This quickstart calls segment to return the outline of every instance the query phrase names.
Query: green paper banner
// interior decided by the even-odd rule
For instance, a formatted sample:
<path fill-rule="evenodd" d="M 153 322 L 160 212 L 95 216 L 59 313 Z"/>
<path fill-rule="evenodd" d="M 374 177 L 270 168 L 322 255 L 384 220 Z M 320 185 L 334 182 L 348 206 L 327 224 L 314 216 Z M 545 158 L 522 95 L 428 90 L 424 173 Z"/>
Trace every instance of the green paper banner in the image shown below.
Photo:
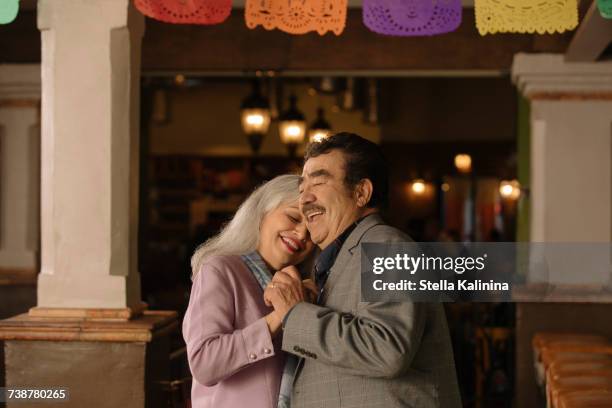
<path fill-rule="evenodd" d="M 19 7 L 19 0 L 0 0 L 0 24 L 6 24 L 10 23 L 15 20 L 18 13 Z"/>
<path fill-rule="evenodd" d="M 612 0 L 597 0 L 597 5 L 601 16 L 607 19 L 612 19 Z"/>

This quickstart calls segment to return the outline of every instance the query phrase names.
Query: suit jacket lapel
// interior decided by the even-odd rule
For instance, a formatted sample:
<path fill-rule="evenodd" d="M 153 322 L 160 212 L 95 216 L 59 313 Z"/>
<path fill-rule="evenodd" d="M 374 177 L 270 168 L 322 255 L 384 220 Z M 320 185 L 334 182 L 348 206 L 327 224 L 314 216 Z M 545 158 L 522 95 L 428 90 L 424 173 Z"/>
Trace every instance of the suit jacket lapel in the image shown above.
<path fill-rule="evenodd" d="M 329 276 L 323 290 L 322 300 L 322 304 L 324 306 L 334 285 L 334 284 L 347 266 L 366 231 L 375 226 L 381 224 L 385 223 L 377 212 L 364 218 L 350 234 L 342 246 L 334 263 L 330 271 Z M 356 278 L 360 278 L 359 274 Z"/>

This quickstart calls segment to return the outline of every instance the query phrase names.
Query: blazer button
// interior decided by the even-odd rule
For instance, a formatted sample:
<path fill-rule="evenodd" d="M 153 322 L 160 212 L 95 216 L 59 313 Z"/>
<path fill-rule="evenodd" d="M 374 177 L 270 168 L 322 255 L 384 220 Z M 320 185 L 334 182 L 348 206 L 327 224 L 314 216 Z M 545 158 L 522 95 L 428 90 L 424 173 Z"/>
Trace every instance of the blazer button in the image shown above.
<path fill-rule="evenodd" d="M 249 357 L 251 360 L 255 360 L 257 357 L 258 356 L 254 353 L 251 353 L 249 356 Z"/>
<path fill-rule="evenodd" d="M 272 351 L 268 348 L 266 348 L 262 351 L 266 354 L 270 354 L 271 352 Z"/>

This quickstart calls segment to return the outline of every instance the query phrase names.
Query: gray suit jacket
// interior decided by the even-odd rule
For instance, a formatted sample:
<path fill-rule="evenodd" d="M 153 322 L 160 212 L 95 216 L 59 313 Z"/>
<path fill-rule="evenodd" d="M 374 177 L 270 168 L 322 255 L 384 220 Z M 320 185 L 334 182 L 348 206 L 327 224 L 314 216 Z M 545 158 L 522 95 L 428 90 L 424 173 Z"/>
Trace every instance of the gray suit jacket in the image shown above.
<path fill-rule="evenodd" d="M 283 350 L 302 357 L 296 376 L 292 398 L 292 408 L 370 408 L 374 407 L 459 408 L 461 404 L 447 323 L 442 305 L 430 303 L 368 303 L 360 301 L 361 242 L 406 242 L 411 240 L 399 230 L 384 224 L 379 215 L 373 214 L 361 221 L 345 242 L 331 270 L 320 306 L 301 302 L 292 309 L 285 323 L 283 338 Z"/>

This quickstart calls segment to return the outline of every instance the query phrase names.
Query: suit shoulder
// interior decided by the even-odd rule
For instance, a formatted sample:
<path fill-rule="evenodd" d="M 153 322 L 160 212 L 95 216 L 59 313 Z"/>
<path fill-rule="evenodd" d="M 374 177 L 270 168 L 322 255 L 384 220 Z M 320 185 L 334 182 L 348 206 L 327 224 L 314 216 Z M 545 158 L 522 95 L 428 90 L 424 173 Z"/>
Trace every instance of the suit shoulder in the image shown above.
<path fill-rule="evenodd" d="M 362 242 L 382 242 L 380 243 L 389 242 L 414 242 L 407 234 L 396 228 L 386 224 L 378 224 L 367 230 L 363 235 Z"/>

